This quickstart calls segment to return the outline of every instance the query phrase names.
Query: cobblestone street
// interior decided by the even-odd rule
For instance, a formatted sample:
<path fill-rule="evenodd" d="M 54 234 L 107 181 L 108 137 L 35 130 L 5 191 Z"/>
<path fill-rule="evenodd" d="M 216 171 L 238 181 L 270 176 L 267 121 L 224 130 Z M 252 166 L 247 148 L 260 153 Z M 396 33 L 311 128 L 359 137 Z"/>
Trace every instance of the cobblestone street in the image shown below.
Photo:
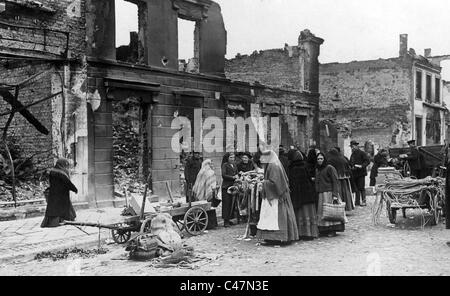
<path fill-rule="evenodd" d="M 31 260 L 0 263 L 0 275 L 177 275 L 252 276 L 275 275 L 348 275 L 354 276 L 365 275 L 408 275 L 412 276 L 431 275 L 450 275 L 450 248 L 446 243 L 450 238 L 450 233 L 442 223 L 435 227 L 426 226 L 422 229 L 422 215 L 416 211 L 407 211 L 407 220 L 399 215 L 397 226 L 390 225 L 384 211 L 378 226 L 372 225 L 371 208 L 374 198 L 370 197 L 368 207 L 358 209 L 350 216 L 346 231 L 333 238 L 321 238 L 311 242 L 297 242 L 286 247 L 260 246 L 257 240 L 245 241 L 239 239 L 246 229 L 244 225 L 235 226 L 227 229 L 220 227 L 203 235 L 186 239 L 187 244 L 194 247 L 196 253 L 214 259 L 209 261 L 200 262 L 191 269 L 171 268 L 157 268 L 150 266 L 150 262 L 128 261 L 123 246 L 113 245 L 105 245 L 109 253 L 86 259 L 72 258 L 55 262 L 47 259 L 41 261 Z"/>

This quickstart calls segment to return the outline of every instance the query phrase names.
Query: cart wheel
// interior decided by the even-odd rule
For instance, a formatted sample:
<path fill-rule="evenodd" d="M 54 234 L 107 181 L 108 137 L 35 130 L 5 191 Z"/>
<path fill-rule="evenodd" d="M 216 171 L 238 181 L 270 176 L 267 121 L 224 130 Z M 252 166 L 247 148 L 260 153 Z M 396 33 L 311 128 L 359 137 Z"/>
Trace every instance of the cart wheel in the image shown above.
<path fill-rule="evenodd" d="M 140 228 L 140 233 L 142 234 L 147 233 L 151 233 L 151 219 L 147 219 L 143 221 Z"/>
<path fill-rule="evenodd" d="M 397 209 L 391 208 L 390 204 L 391 203 L 387 202 L 386 207 L 389 220 L 391 224 L 396 224 Z"/>
<path fill-rule="evenodd" d="M 131 237 L 131 231 L 118 229 L 112 229 L 111 231 L 111 235 L 115 243 L 116 242 L 118 244 L 124 244 L 129 241 L 129 240 Z"/>
<path fill-rule="evenodd" d="M 194 207 L 189 209 L 186 213 L 184 217 L 184 224 L 186 231 L 190 234 L 195 236 L 200 234 L 204 231 L 206 230 L 208 223 L 208 217 L 207 213 L 203 208 L 199 207 Z"/>

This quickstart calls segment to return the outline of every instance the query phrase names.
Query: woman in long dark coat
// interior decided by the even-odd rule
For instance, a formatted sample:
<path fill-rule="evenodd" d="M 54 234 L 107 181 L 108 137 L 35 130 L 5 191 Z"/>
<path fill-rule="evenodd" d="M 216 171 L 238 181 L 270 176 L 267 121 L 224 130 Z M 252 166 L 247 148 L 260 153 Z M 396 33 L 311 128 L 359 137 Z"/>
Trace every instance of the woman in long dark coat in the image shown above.
<path fill-rule="evenodd" d="M 389 155 L 388 151 L 386 149 L 382 149 L 377 153 L 379 154 L 375 155 L 373 164 L 370 175 L 370 186 L 375 186 L 376 184 L 376 179 L 378 175 L 378 169 L 381 167 L 388 167 L 389 163 L 388 159 Z"/>
<path fill-rule="evenodd" d="M 338 175 L 338 179 L 340 184 L 339 196 L 340 194 L 341 201 L 345 202 L 346 206 L 345 208 L 347 212 L 352 212 L 355 208 L 353 201 L 352 193 L 351 188 L 351 180 L 350 182 L 351 177 L 350 173 L 351 173 L 350 165 L 346 158 L 335 148 L 332 148 L 328 153 L 326 157 L 329 165 L 333 166 L 336 170 Z"/>
<path fill-rule="evenodd" d="M 40 227 L 57 227 L 62 221 L 74 221 L 76 217 L 76 214 L 70 199 L 70 191 L 78 193 L 77 189 L 70 179 L 69 172 L 69 160 L 61 158 L 57 160 L 54 168 L 50 170 L 49 178 L 50 186 L 45 217 Z"/>
<path fill-rule="evenodd" d="M 333 203 L 333 201 L 339 199 L 339 189 L 340 185 L 338 179 L 338 175 L 336 169 L 332 166 L 328 164 L 325 157 L 323 153 L 319 153 L 317 156 L 317 164 L 315 184 L 319 196 L 318 207 L 318 221 L 319 231 L 321 235 L 335 236 L 337 232 L 345 232 L 345 222 L 336 222 L 328 221 L 323 218 L 323 208 L 325 203 Z"/>
<path fill-rule="evenodd" d="M 289 180 L 290 194 L 296 218 L 300 239 L 311 240 L 319 236 L 316 207 L 317 198 L 313 182 L 308 172 L 306 163 L 300 151 L 296 150 L 290 150 L 288 153 L 288 158 L 290 162 L 289 167 L 289 175 L 288 173 Z"/>

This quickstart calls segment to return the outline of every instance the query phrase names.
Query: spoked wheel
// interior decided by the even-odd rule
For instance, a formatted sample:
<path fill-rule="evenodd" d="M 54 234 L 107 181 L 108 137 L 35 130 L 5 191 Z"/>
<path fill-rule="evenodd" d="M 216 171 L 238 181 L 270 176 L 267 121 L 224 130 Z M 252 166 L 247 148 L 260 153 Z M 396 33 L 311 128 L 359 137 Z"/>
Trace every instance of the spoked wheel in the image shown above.
<path fill-rule="evenodd" d="M 116 242 L 118 244 L 124 244 L 130 240 L 131 236 L 131 231 L 127 230 L 117 229 L 112 229 L 111 231 L 111 235 L 115 243 Z"/>
<path fill-rule="evenodd" d="M 202 208 L 198 207 L 194 207 L 189 209 L 186 213 L 184 217 L 184 224 L 186 231 L 190 234 L 195 236 L 200 234 L 204 231 L 206 230 L 208 223 L 208 217 L 207 212 Z"/>
<path fill-rule="evenodd" d="M 140 233 L 144 234 L 142 233 L 151 233 L 151 219 L 147 219 L 143 221 L 141 225 L 140 232 Z"/>

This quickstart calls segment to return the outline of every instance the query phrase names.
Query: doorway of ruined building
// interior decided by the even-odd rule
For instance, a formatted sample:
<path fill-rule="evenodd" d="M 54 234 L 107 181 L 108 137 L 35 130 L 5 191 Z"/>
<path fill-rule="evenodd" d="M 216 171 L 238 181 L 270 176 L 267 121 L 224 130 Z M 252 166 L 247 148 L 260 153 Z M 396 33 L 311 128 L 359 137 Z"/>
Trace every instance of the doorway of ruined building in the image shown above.
<path fill-rule="evenodd" d="M 190 196 L 194 181 L 197 175 L 203 159 L 203 151 L 201 143 L 196 143 L 200 140 L 194 137 L 199 134 L 197 123 L 203 121 L 204 95 L 194 91 L 176 91 L 174 92 L 176 99 L 176 109 L 173 115 L 175 117 L 184 117 L 188 119 L 190 124 L 190 134 L 184 135 L 180 138 L 181 151 L 179 157 L 179 182 L 180 186 L 179 191 L 179 195 L 182 197 Z M 198 152 L 201 159 L 194 159 L 194 152 Z M 186 140 L 184 136 L 191 138 Z"/>
<path fill-rule="evenodd" d="M 307 116 L 291 115 L 285 115 L 281 117 L 281 144 L 286 149 L 290 149 L 291 146 L 302 151 L 303 152 L 307 152 L 308 145 L 307 144 L 307 130 L 306 126 L 307 122 Z"/>
<path fill-rule="evenodd" d="M 108 80 L 105 83 L 107 94 L 107 98 L 110 106 L 108 110 L 110 114 L 112 142 L 111 153 L 111 168 L 113 190 L 115 195 L 123 198 L 125 194 L 143 196 L 144 191 L 147 184 L 152 191 L 152 111 L 154 102 L 153 99 L 155 92 L 158 92 L 158 85 L 137 85 L 137 89 L 133 89 L 129 81 L 125 84 L 118 80 Z M 144 90 L 139 89 L 148 89 L 148 91 Z"/>
<path fill-rule="evenodd" d="M 332 122 L 328 121 L 324 121 L 320 122 L 320 150 L 324 152 L 328 152 L 331 148 L 338 147 L 338 131 L 337 129 Z"/>

